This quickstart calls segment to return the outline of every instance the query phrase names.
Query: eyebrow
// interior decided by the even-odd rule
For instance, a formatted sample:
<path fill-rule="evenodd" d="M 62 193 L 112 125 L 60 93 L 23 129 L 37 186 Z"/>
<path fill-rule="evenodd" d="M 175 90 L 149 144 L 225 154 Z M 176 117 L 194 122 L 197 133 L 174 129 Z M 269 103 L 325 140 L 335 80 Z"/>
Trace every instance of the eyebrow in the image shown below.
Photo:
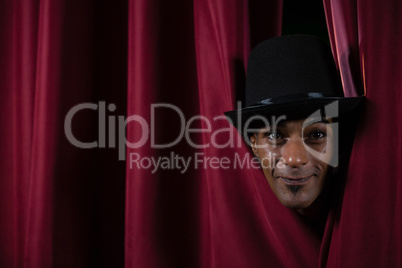
<path fill-rule="evenodd" d="M 334 122 L 332 121 L 331 121 L 325 118 L 324 119 L 320 118 L 322 119 L 315 121 L 313 121 L 307 125 L 306 126 L 312 125 L 315 124 L 323 123 L 324 124 L 330 124 Z M 281 121 L 275 126 L 281 128 L 285 128 L 288 126 L 286 126 L 288 122 L 291 122 L 289 121 Z M 272 127 L 266 127 L 266 130 L 271 131 L 272 129 Z"/>
<path fill-rule="evenodd" d="M 305 126 L 308 126 L 321 123 L 324 124 L 330 124 L 335 122 L 333 120 L 329 120 L 325 118 L 317 121 L 313 121 Z"/>
<path fill-rule="evenodd" d="M 328 120 L 326 119 L 321 119 L 321 120 L 313 122 L 312 124 L 321 123 L 328 124 L 332 123 Z"/>
<path fill-rule="evenodd" d="M 279 121 L 275 128 L 271 127 L 272 126 L 266 126 L 262 128 L 261 128 L 260 132 L 264 134 L 265 134 L 268 132 L 272 132 L 273 130 L 274 129 L 286 128 L 287 127 L 286 124 L 291 121 Z M 321 119 L 317 121 L 313 121 L 313 122 L 305 126 L 308 126 L 321 123 L 326 124 L 330 124 L 334 122 L 333 120 L 329 120 L 325 118 L 321 118 Z"/>

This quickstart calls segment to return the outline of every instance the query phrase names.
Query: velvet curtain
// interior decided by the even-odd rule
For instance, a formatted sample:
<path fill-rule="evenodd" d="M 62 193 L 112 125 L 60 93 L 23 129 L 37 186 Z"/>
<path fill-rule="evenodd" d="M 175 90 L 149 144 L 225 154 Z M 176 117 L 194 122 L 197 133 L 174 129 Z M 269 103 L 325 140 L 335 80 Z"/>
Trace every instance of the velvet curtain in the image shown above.
<path fill-rule="evenodd" d="M 297 213 L 279 204 L 259 169 L 233 167 L 235 159 L 247 162 L 248 149 L 240 142 L 236 132 L 223 118 L 213 119 L 234 108 L 237 100 L 241 100 L 244 88 L 244 76 L 249 50 L 262 40 L 281 34 L 281 0 L 265 1 L 230 0 L 194 1 L 131 0 L 118 2 L 65 0 L 0 1 L 0 119 L 1 167 L 0 190 L 0 267 L 338 267 L 398 266 L 401 262 L 401 110 L 401 46 L 400 35 L 402 10 L 399 2 L 324 1 L 333 50 L 341 71 L 346 93 L 353 96 L 365 90 L 368 99 L 353 151 L 342 205 L 330 215 L 323 241 Z M 72 121 L 72 131 L 77 139 L 86 143 L 97 141 L 97 148 L 80 149 L 69 142 L 64 129 L 65 119 L 71 108 L 82 103 L 93 103 L 98 109 L 79 110 Z M 156 148 L 151 144 L 167 144 L 179 137 L 184 126 L 208 131 L 193 131 L 168 148 Z M 178 165 L 153 170 L 151 162 L 163 158 L 173 158 Z M 228 159 L 229 164 L 217 168 L 211 162 L 213 157 Z M 130 146 L 122 152 L 120 142 L 125 133 Z M 194 144 L 210 144 L 199 149 L 188 143 L 189 138 Z M 190 160 L 187 170 L 179 159 Z M 148 137 L 142 146 L 131 146 Z M 212 133 L 224 128 L 228 130 L 217 134 Z"/>
<path fill-rule="evenodd" d="M 358 129 L 351 157 L 342 204 L 334 220 L 332 234 L 327 233 L 326 246 L 330 250 L 322 256 L 322 265 L 329 267 L 397 267 L 401 266 L 402 239 L 401 235 L 402 221 L 401 215 L 402 175 L 402 75 L 402 19 L 402 5 L 400 1 L 388 1 L 381 4 L 377 1 L 337 1 L 325 0 L 324 3 L 333 51 L 341 72 L 345 93 L 350 96 L 366 94 L 367 101 Z"/>
<path fill-rule="evenodd" d="M 46 0 L 18 1 L 0 1 L 0 59 L 1 123 L 0 140 L 1 144 L 0 215 L 0 267 L 124 267 L 124 239 L 125 163 L 117 160 L 117 152 L 107 148 L 81 149 L 74 146 L 68 141 L 64 132 L 64 119 L 71 108 L 80 103 L 97 103 L 102 100 L 117 105 L 116 114 L 126 114 L 127 70 L 127 3 L 120 1 L 112 4 L 96 1 L 62 1 Z M 79 141 L 87 142 L 98 140 L 98 119 L 97 111 L 86 109 L 77 113 L 72 120 L 72 132 Z"/>

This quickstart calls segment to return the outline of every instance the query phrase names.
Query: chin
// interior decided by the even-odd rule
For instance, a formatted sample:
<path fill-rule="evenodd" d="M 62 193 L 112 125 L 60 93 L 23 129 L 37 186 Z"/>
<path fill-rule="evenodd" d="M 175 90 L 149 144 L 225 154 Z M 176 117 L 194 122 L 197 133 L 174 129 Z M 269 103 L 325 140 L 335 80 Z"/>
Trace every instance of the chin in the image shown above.
<path fill-rule="evenodd" d="M 311 201 L 296 201 L 280 200 L 280 201 L 285 207 L 293 209 L 305 209 L 309 207 L 313 202 L 315 200 Z"/>
<path fill-rule="evenodd" d="M 313 205 L 319 196 L 322 190 L 320 183 L 316 179 L 311 180 L 307 183 L 302 185 L 293 185 L 285 184 L 279 180 L 273 180 L 270 178 L 268 182 L 272 190 L 280 202 L 286 207 L 293 209 L 306 209 Z"/>
<path fill-rule="evenodd" d="M 293 209 L 306 209 L 312 205 L 317 198 L 317 197 L 314 193 L 310 193 L 310 195 L 303 192 L 298 192 L 300 193 L 295 194 L 288 192 L 286 193 L 282 193 L 276 194 L 277 197 L 282 204 L 286 207 Z"/>

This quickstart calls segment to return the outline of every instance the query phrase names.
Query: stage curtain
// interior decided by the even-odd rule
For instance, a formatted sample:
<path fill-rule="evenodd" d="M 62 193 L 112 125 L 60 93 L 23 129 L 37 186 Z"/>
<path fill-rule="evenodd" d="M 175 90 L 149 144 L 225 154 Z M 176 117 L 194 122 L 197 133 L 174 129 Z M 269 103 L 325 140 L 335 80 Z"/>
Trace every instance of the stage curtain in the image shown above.
<path fill-rule="evenodd" d="M 401 236 L 402 220 L 401 216 L 402 176 L 402 63 L 402 5 L 400 1 L 390 1 L 382 2 L 370 0 L 336 1 L 324 0 L 325 7 L 332 48 L 340 70 L 346 95 L 351 96 L 366 94 L 367 99 L 358 128 L 347 175 L 343 201 L 333 222 L 332 233 L 328 233 L 324 242 L 321 263 L 322 267 L 401 267 Z"/>
<path fill-rule="evenodd" d="M 261 41 L 281 34 L 282 0 L 182 0 L 174 1 L 152 0 L 99 1 L 93 0 L 9 0 L 0 2 L 0 237 L 0 267 L 209 267 L 392 267 L 400 264 L 401 198 L 401 95 L 401 42 L 398 38 L 401 27 L 401 5 L 395 1 L 380 4 L 369 2 L 324 1 L 334 54 L 341 71 L 347 96 L 359 95 L 366 89 L 368 100 L 362 118 L 351 160 L 343 202 L 330 216 L 323 239 L 298 213 L 282 206 L 271 191 L 261 171 L 251 167 L 252 157 L 235 130 L 223 117 L 223 112 L 235 109 L 237 101 L 243 99 L 245 72 L 249 50 Z M 87 143 L 97 141 L 96 148 L 82 149 L 72 144 L 65 132 L 65 119 L 71 108 L 84 103 L 95 105 L 94 109 L 79 110 L 72 119 L 72 132 L 77 140 Z M 169 158 L 170 165 L 155 167 L 152 162 Z M 227 159 L 220 168 L 215 159 Z M 126 137 L 129 146 L 124 151 Z"/>
<path fill-rule="evenodd" d="M 113 115 L 126 115 L 127 67 L 127 3 L 120 1 L 110 4 L 92 1 L 58 0 L 16 1 L 0 1 L 0 128 L 1 157 L 0 166 L 0 267 L 124 267 L 124 213 L 125 191 L 125 163 L 117 160 L 118 152 L 108 148 L 80 149 L 70 144 L 64 132 L 64 120 L 69 110 L 79 103 L 93 103 L 97 105 L 102 101 L 115 104 L 117 108 Z M 72 121 L 72 132 L 77 139 L 84 142 L 98 141 L 98 111 L 87 109 L 77 112 Z"/>

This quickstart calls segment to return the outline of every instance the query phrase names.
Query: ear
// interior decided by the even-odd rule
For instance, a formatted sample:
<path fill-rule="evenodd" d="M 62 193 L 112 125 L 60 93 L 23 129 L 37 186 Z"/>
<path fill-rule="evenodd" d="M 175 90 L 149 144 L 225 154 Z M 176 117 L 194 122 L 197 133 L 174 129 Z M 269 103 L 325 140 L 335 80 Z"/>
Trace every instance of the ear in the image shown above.
<path fill-rule="evenodd" d="M 259 158 L 259 156 L 257 148 L 257 139 L 256 134 L 252 134 L 254 135 L 250 136 L 250 143 L 252 151 L 254 155 L 255 156 Z"/>

